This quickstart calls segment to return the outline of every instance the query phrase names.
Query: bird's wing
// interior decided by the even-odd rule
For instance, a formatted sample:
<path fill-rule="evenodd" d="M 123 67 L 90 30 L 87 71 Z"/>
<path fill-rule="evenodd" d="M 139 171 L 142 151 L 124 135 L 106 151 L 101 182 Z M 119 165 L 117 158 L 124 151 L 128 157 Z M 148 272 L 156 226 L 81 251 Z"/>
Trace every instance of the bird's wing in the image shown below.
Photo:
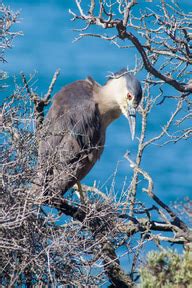
<path fill-rule="evenodd" d="M 93 84 L 86 80 L 84 81 L 78 81 L 64 87 L 60 92 L 55 95 L 54 100 L 46 119 L 45 122 L 42 134 L 42 139 L 39 151 L 41 162 L 50 162 L 55 163 L 57 158 L 62 159 L 62 165 L 67 165 L 76 161 L 81 157 L 90 154 L 93 149 L 98 149 L 101 138 L 101 120 L 97 104 L 93 101 Z"/>

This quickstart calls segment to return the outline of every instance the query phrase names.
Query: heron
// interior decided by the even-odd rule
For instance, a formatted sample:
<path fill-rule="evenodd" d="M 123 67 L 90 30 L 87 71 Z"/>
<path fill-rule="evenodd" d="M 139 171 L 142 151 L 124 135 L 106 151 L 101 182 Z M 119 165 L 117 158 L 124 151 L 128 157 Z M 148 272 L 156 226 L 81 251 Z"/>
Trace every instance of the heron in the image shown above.
<path fill-rule="evenodd" d="M 77 184 L 83 198 L 81 189 L 80 182 L 89 172 L 100 157 L 104 149 L 107 127 L 115 120 L 123 114 L 128 120 L 131 133 L 131 138 L 134 139 L 136 122 L 136 110 L 142 98 L 142 91 L 141 84 L 132 73 L 129 73 L 127 69 L 122 69 L 108 78 L 107 82 L 103 85 L 98 84 L 95 80 L 90 77 L 84 80 L 78 80 L 63 87 L 53 98 L 52 104 L 45 120 L 39 148 L 39 161 L 44 173 L 43 179 L 44 183 L 48 183 L 45 189 L 50 193 L 63 194 L 76 184 Z"/>

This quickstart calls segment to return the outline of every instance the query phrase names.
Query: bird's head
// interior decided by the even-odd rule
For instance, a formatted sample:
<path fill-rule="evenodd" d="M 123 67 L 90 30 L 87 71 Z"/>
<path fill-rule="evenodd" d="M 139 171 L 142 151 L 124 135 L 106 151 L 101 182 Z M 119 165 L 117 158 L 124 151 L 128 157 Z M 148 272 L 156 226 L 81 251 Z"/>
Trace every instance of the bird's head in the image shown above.
<path fill-rule="evenodd" d="M 134 75 L 128 72 L 127 69 L 123 69 L 118 72 L 112 75 L 109 80 L 112 91 L 113 89 L 113 94 L 122 114 L 128 119 L 130 127 L 131 135 L 131 136 L 133 140 L 135 135 L 136 119 L 136 110 L 141 100 L 142 96 L 142 90 L 140 82 L 136 79 Z"/>

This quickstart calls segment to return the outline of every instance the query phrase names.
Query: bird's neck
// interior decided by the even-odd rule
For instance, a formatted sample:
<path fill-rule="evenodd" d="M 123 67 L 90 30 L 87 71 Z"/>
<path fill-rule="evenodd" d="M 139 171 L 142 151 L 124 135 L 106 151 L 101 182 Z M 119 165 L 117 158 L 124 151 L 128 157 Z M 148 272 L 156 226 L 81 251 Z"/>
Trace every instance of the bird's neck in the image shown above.
<path fill-rule="evenodd" d="M 113 85 L 110 84 L 112 83 L 107 83 L 106 85 L 98 87 L 98 89 L 95 94 L 94 97 L 97 104 L 98 102 L 98 107 L 100 112 L 103 124 L 106 127 L 112 122 L 116 119 L 121 115 L 121 111 L 119 105 L 116 100 L 116 93 L 115 93 Z"/>

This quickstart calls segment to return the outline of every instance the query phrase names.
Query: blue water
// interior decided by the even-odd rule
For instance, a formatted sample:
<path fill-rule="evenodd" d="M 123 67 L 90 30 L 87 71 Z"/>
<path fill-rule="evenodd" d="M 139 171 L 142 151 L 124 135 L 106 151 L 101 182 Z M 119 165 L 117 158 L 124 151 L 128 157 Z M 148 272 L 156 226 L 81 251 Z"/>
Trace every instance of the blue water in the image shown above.
<path fill-rule="evenodd" d="M 133 50 L 119 49 L 109 43 L 96 38 L 87 38 L 77 42 L 73 43 L 74 38 L 78 35 L 71 30 L 78 27 L 76 23 L 70 21 L 71 17 L 68 12 L 68 9 L 74 6 L 70 0 L 65 1 L 59 0 L 29 1 L 30 0 L 8 0 L 4 2 L 9 5 L 15 10 L 21 10 L 20 19 L 20 23 L 16 25 L 15 29 L 23 31 L 24 35 L 14 40 L 14 48 L 7 52 L 7 63 L 2 68 L 9 73 L 10 78 L 22 71 L 29 74 L 37 71 L 36 79 L 38 79 L 34 87 L 37 87 L 37 91 L 41 96 L 46 92 L 52 76 L 57 68 L 61 68 L 61 73 L 54 90 L 54 92 L 58 91 L 63 85 L 78 79 L 84 79 L 87 75 L 91 75 L 95 79 L 102 84 L 106 81 L 106 75 L 111 71 L 115 72 L 122 68 L 128 66 L 133 69 L 135 59 Z M 161 148 L 155 145 L 146 150 L 143 160 L 142 166 L 153 178 L 155 186 L 155 193 L 159 196 L 167 203 L 171 201 L 181 200 L 186 196 L 190 197 L 192 184 L 192 165 L 191 140 L 189 141 L 182 141 L 174 145 L 169 145 Z M 131 141 L 127 120 L 122 117 L 109 127 L 107 134 L 107 138 L 105 150 L 100 160 L 95 166 L 83 182 L 91 185 L 95 179 L 100 187 L 104 187 L 105 182 L 108 188 L 110 187 L 114 172 L 118 166 L 116 177 L 116 188 L 120 192 L 126 178 L 129 185 L 131 174 L 131 169 L 128 162 L 123 157 L 127 150 L 131 151 L 131 155 L 135 155 L 137 147 L 137 140 Z M 166 108 L 162 105 L 155 107 L 154 111 L 149 120 L 149 126 L 147 134 L 147 138 L 153 137 L 161 131 L 161 127 L 170 114 L 173 109 L 174 102 L 171 102 L 170 106 Z M 182 2 L 186 9 L 190 10 L 190 1 L 186 0 Z M 140 190 L 137 197 L 142 200 L 148 199 Z M 137 131 L 139 131 L 141 124 L 138 116 Z M 141 81 L 144 74 L 141 74 L 137 76 Z"/>

